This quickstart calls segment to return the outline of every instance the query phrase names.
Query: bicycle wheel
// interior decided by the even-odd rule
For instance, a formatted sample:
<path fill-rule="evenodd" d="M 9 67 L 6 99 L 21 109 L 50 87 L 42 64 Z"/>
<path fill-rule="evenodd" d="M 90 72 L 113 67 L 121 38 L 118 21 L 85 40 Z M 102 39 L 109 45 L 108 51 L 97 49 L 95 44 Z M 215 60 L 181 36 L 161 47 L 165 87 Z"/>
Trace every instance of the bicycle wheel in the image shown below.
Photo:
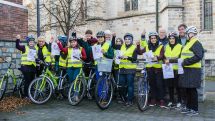
<path fill-rule="evenodd" d="M 64 98 L 67 98 L 68 97 L 68 93 L 71 83 L 70 85 L 69 79 L 67 74 L 66 74 L 63 79 L 62 82 L 62 88 L 61 93 Z"/>
<path fill-rule="evenodd" d="M 34 79 L 30 84 L 28 89 L 28 93 L 29 97 L 31 100 L 33 102 L 37 104 L 43 104 L 47 102 L 50 98 L 52 94 L 53 90 L 52 84 L 50 79 L 46 77 L 41 77 Z"/>
<path fill-rule="evenodd" d="M 95 94 L 96 103 L 99 108 L 103 110 L 107 109 L 109 106 L 112 100 L 113 94 L 113 85 L 111 81 L 111 80 L 108 79 L 108 76 L 104 76 L 100 77 L 96 85 Z"/>
<path fill-rule="evenodd" d="M 68 99 L 71 105 L 75 106 L 77 105 L 82 101 L 86 91 L 86 85 L 84 83 L 84 79 L 78 78 L 78 79 L 74 81 L 71 85 L 69 89 L 68 95 Z"/>
<path fill-rule="evenodd" d="M 140 111 L 145 111 L 147 108 L 148 98 L 148 94 L 149 90 L 148 92 L 149 86 L 146 80 L 145 81 L 143 77 L 139 77 L 138 79 L 138 83 L 137 94 L 138 92 L 137 97 L 137 104 Z"/>
<path fill-rule="evenodd" d="M 8 80 L 7 81 L 8 77 L 7 76 L 3 76 L 3 77 L 0 81 L 0 102 L 3 98 L 7 88 Z"/>

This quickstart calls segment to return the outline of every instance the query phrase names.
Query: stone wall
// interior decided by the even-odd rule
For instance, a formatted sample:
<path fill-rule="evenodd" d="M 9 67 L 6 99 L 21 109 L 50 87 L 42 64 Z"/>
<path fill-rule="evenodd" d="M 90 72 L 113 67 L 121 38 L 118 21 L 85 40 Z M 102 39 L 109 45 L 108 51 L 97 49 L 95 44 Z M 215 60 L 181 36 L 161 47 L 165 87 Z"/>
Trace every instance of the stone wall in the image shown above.
<path fill-rule="evenodd" d="M 8 41 L 0 40 L 0 74 L 4 74 L 9 65 L 9 64 L 3 61 L 3 59 L 5 59 L 9 61 L 11 61 L 17 65 L 14 65 L 11 67 L 15 68 L 19 68 L 20 66 L 21 59 L 20 61 L 21 56 L 20 51 L 16 49 L 15 45 L 15 41 Z"/>

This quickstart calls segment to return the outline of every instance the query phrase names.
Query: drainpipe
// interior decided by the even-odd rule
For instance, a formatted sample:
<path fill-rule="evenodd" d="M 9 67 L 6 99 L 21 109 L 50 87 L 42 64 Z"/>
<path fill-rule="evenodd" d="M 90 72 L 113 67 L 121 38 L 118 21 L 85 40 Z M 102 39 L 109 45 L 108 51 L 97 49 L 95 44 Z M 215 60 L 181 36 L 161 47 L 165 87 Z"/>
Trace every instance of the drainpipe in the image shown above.
<path fill-rule="evenodd" d="M 39 0 L 37 0 L 37 37 L 41 36 L 40 35 L 40 4 Z"/>
<path fill-rule="evenodd" d="M 158 9 L 159 5 L 158 7 L 159 3 L 158 0 L 156 0 L 156 30 L 158 33 L 159 25 L 159 7 Z"/>

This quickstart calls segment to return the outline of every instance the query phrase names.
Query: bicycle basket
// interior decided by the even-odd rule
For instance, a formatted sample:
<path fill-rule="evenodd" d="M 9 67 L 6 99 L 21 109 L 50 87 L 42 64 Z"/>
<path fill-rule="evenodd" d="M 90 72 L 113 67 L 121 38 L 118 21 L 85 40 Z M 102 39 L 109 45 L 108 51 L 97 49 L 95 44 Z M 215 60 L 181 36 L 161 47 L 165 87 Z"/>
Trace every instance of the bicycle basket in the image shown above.
<path fill-rule="evenodd" d="M 113 60 L 111 59 L 99 59 L 98 61 L 97 59 L 98 65 L 97 64 L 98 67 L 98 71 L 101 72 L 111 72 L 112 70 L 112 66 Z"/>

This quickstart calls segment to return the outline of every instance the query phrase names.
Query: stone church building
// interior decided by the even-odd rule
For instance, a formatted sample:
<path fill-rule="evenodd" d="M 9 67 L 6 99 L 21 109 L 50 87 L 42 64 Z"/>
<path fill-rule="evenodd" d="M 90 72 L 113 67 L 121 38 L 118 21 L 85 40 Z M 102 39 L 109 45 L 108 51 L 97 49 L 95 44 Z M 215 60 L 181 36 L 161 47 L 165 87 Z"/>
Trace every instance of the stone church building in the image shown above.
<path fill-rule="evenodd" d="M 206 52 L 205 56 L 207 68 L 206 67 L 207 75 L 215 75 L 215 30 L 214 32 L 215 24 L 215 18 L 214 20 L 215 12 L 215 1 L 211 0 L 87 0 L 85 5 L 89 6 L 90 4 L 90 9 L 87 10 L 86 15 L 86 22 L 77 26 L 77 31 L 83 34 L 86 29 L 92 29 L 95 35 L 97 31 L 109 29 L 113 32 L 115 32 L 118 37 L 123 37 L 124 34 L 128 32 L 133 33 L 135 40 L 139 40 L 142 32 L 145 29 L 147 33 L 151 31 L 156 31 L 160 27 L 165 28 L 168 32 L 172 31 L 176 31 L 179 24 L 183 23 L 189 26 L 193 25 L 197 27 L 200 33 L 199 38 L 207 52 Z M 99 2 L 93 6 L 91 3 L 95 2 L 95 1 Z"/>

